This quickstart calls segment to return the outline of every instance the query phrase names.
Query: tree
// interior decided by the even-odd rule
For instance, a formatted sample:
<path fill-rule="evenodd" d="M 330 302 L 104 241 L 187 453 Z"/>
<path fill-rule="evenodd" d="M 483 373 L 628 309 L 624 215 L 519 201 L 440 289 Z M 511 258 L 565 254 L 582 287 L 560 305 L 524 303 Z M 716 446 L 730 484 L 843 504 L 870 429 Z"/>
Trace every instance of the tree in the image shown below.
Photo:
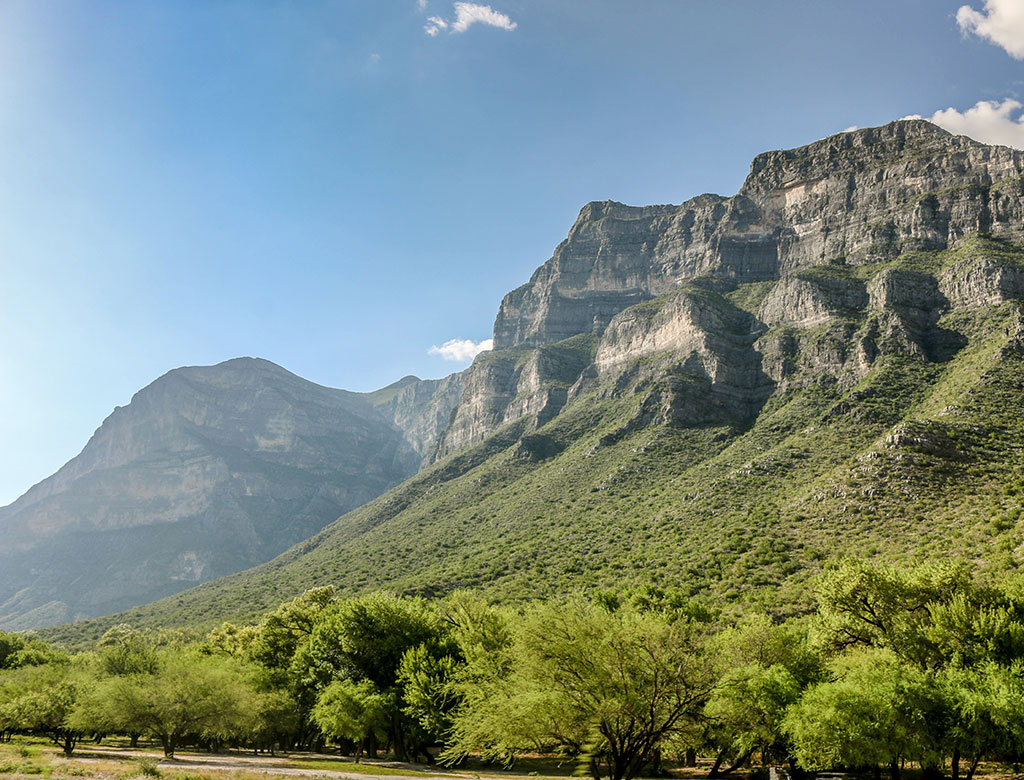
<path fill-rule="evenodd" d="M 18 634 L 0 631 L 0 670 L 7 670 L 20 668 L 26 666 L 35 666 L 67 661 L 67 655 L 52 648 L 39 638 Z"/>
<path fill-rule="evenodd" d="M 943 738 L 953 752 L 952 769 L 953 780 L 959 780 L 961 756 L 967 758 L 969 762 L 966 780 L 971 780 L 982 758 L 988 753 L 1018 756 L 1024 748 L 1024 713 L 1019 705 L 1024 699 L 1024 679 L 1020 662 L 1010 667 L 991 662 L 972 667 L 952 667 L 943 671 L 938 682 L 949 713 L 949 726 Z"/>
<path fill-rule="evenodd" d="M 699 633 L 692 622 L 623 606 L 615 610 L 576 600 L 537 606 L 522 619 L 501 662 L 490 664 L 483 673 L 469 664 L 461 690 L 464 700 L 456 714 L 452 745 L 442 754 L 447 761 L 458 760 L 472 750 L 482 750 L 486 758 L 501 758 L 530 749 L 559 749 L 573 756 L 598 780 L 605 766 L 612 780 L 628 780 L 656 755 L 657 750 L 685 732 L 699 717 L 712 686 L 712 676 L 699 649 Z"/>
<path fill-rule="evenodd" d="M 970 756 L 974 767 L 985 751 L 997 750 L 1013 743 L 1012 729 L 1023 735 L 1024 731 L 1007 719 L 994 717 L 1002 701 L 998 680 L 1014 680 L 1018 673 L 1015 668 L 1024 656 L 1024 598 L 1016 587 L 979 585 L 964 566 L 948 563 L 899 568 L 849 560 L 823 579 L 819 591 L 819 617 L 823 634 L 834 649 L 883 648 L 908 665 L 928 676 L 943 693 L 944 709 L 926 722 L 935 750 L 923 758 L 925 770 L 934 775 L 946 754 L 951 756 L 953 777 L 959 777 L 961 755 Z"/>
<path fill-rule="evenodd" d="M 60 663 L 41 666 L 28 666 L 3 673 L 0 684 L 0 731 L 29 731 L 47 734 L 67 755 L 71 755 L 82 734 L 71 717 L 83 686 L 83 675 L 81 670 L 68 663 Z"/>
<path fill-rule="evenodd" d="M 155 672 L 159 662 L 157 648 L 151 636 L 131 628 L 128 624 L 118 624 L 107 630 L 97 643 L 97 654 L 100 666 L 100 673 L 104 675 L 120 676 Z"/>
<path fill-rule="evenodd" d="M 932 669 L 944 666 L 950 657 L 949 647 L 943 646 L 934 630 L 936 612 L 961 595 L 974 589 L 966 567 L 951 563 L 904 567 L 884 566 L 858 560 L 848 560 L 822 578 L 818 590 L 818 616 L 823 634 L 836 651 L 856 647 L 887 648 L 901 658 L 921 669 Z"/>
<path fill-rule="evenodd" d="M 452 642 L 445 643 L 431 642 L 418 645 L 406 651 L 399 666 L 398 677 L 405 713 L 419 723 L 431 738 L 437 740 L 443 738 L 452 728 L 454 711 L 460 699 L 452 684 L 458 671 L 465 663 L 457 646 Z"/>
<path fill-rule="evenodd" d="M 76 715 L 76 722 L 128 733 L 147 733 L 159 739 L 167 757 L 172 757 L 181 739 L 190 735 L 220 740 L 232 735 L 251 731 L 255 716 L 254 691 L 242 666 L 229 658 L 203 655 L 189 650 L 163 649 L 158 653 L 158 663 L 154 671 L 107 678 L 99 682 L 84 700 Z"/>
<path fill-rule="evenodd" d="M 298 648 L 290 671 L 302 688 L 319 692 L 336 680 L 369 681 L 385 697 L 388 707 L 387 737 L 397 758 L 406 761 L 417 751 L 429 756 L 422 744 L 425 737 L 417 721 L 406 713 L 398 677 L 401 661 L 407 651 L 422 644 L 440 640 L 444 629 L 438 618 L 421 599 L 400 598 L 388 593 L 375 593 L 342 602 L 323 614 L 306 641 Z M 372 740 L 367 747 L 372 756 Z"/>
<path fill-rule="evenodd" d="M 393 706 L 374 684 L 368 681 L 336 680 L 320 693 L 312 714 L 313 720 L 326 735 L 338 739 L 347 739 L 356 743 L 355 762 L 358 764 L 368 738 L 384 739 L 389 723 L 389 714 Z"/>
<path fill-rule="evenodd" d="M 822 680 L 823 660 L 819 651 L 811 642 L 806 622 L 793 621 L 777 625 L 764 615 L 750 617 L 738 624 L 719 633 L 713 641 L 712 650 L 721 670 L 718 682 L 705 710 L 711 722 L 710 737 L 718 753 L 712 777 L 741 767 L 756 749 L 766 758 L 775 755 L 793 764 L 791 752 L 782 724 L 787 708 L 794 704 L 808 686 Z M 730 756 L 735 760 L 729 770 L 719 771 L 723 761 Z"/>
<path fill-rule="evenodd" d="M 840 766 L 852 768 L 873 767 L 877 776 L 881 765 L 888 765 L 893 780 L 899 780 L 901 758 L 925 760 L 936 753 L 935 731 L 929 728 L 934 713 L 941 715 L 943 704 L 940 692 L 926 673 L 901 660 L 890 650 L 862 650 L 839 657 L 833 667 L 834 679 L 811 687 L 786 714 L 783 724 L 799 764 L 810 771 Z"/>

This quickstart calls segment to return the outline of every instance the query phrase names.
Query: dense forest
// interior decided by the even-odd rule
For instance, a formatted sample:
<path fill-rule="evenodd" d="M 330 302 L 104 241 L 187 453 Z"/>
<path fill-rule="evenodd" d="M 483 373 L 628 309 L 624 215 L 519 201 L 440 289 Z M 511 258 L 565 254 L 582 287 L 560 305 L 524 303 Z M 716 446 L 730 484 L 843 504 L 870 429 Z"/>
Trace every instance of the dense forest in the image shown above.
<path fill-rule="evenodd" d="M 893 780 L 910 764 L 928 776 L 972 777 L 982 760 L 1018 761 L 1024 742 L 1024 580 L 988 581 L 962 565 L 947 563 L 894 568 L 849 559 L 818 578 L 816 610 L 782 620 L 767 614 L 726 615 L 680 592 L 645 587 L 624 593 L 605 591 L 519 607 L 495 606 L 466 591 L 433 602 L 381 592 L 343 600 L 328 588 L 314 589 L 268 613 L 255 625 L 224 624 L 202 637 L 185 631 L 142 631 L 123 625 L 110 629 L 94 647 L 72 654 L 27 635 L 0 634 L 0 734 L 47 734 L 70 756 L 81 738 L 116 734 L 157 740 L 168 757 L 185 745 L 215 750 L 238 746 L 260 751 L 339 748 L 357 758 L 390 752 L 395 758 L 458 765 L 470 756 L 508 766 L 525 753 L 550 753 L 575 762 L 581 773 L 618 780 L 661 773 L 669 760 L 692 766 L 703 756 L 714 778 L 756 765 L 788 765 L 793 773 L 838 768 L 890 774 Z"/>

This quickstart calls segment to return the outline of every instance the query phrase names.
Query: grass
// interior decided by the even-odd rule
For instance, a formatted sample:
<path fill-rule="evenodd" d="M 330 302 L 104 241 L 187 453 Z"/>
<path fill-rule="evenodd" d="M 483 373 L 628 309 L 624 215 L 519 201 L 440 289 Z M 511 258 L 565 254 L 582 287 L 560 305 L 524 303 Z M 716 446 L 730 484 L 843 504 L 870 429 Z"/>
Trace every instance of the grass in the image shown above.
<path fill-rule="evenodd" d="M 357 764 L 351 759 L 339 758 L 309 758 L 301 757 L 289 759 L 288 765 L 305 769 L 315 769 L 344 772 L 356 772 L 360 774 L 390 776 L 408 776 L 427 777 L 437 773 L 426 772 L 402 767 L 386 766 L 364 760 Z M 439 772 L 450 773 L 448 769 L 439 768 Z"/>

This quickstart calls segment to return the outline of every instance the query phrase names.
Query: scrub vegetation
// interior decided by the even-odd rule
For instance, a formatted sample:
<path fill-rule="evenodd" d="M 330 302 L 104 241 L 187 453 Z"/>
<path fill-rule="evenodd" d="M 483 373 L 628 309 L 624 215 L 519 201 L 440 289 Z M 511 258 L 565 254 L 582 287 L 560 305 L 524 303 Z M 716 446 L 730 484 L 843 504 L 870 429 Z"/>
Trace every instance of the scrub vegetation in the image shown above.
<path fill-rule="evenodd" d="M 895 567 L 849 559 L 821 574 L 813 585 L 814 607 L 786 619 L 757 610 L 726 614 L 681 591 L 649 587 L 592 593 L 516 606 L 490 604 L 475 593 L 460 591 L 434 601 L 382 592 L 342 599 L 330 588 L 317 588 L 277 607 L 252 625 L 224 624 L 205 634 L 114 627 L 93 647 L 71 654 L 19 635 L 0 635 L 0 734 L 50 739 L 67 757 L 97 739 L 156 742 L 168 758 L 180 749 L 279 751 L 337 749 L 358 761 L 388 755 L 395 760 L 514 767 L 519 757 L 553 756 L 594 779 L 627 780 L 701 762 L 700 774 L 713 778 L 782 764 L 796 775 L 819 770 L 861 771 L 898 780 L 904 772 L 971 780 L 983 762 L 1017 762 L 1024 746 L 1024 579 L 1015 574 L 994 578 L 953 562 Z M 4 772 L 30 774 L 35 746 Z M 159 774 L 160 768 L 139 765 L 141 774 Z M 328 768 L 324 761 L 305 759 L 310 768 Z"/>

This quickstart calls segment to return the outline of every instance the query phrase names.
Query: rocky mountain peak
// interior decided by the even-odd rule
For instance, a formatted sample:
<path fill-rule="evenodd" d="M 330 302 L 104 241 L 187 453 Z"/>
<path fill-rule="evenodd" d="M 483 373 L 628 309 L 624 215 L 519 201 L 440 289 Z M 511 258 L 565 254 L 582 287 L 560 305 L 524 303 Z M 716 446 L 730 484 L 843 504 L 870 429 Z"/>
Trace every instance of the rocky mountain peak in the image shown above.
<path fill-rule="evenodd" d="M 616 313 L 700 277 L 718 277 L 743 282 L 775 280 L 801 269 L 828 262 L 879 263 L 911 250 L 934 250 L 949 247 L 963 236 L 978 232 L 1011 238 L 1022 237 L 1024 153 L 955 136 L 925 120 L 902 120 L 885 126 L 842 133 L 802 147 L 757 155 L 740 193 L 730 198 L 704 194 L 676 206 L 633 207 L 609 201 L 586 204 L 568 236 L 525 285 L 509 293 L 502 302 L 493 327 L 495 350 L 551 344 L 580 333 L 602 333 Z"/>

